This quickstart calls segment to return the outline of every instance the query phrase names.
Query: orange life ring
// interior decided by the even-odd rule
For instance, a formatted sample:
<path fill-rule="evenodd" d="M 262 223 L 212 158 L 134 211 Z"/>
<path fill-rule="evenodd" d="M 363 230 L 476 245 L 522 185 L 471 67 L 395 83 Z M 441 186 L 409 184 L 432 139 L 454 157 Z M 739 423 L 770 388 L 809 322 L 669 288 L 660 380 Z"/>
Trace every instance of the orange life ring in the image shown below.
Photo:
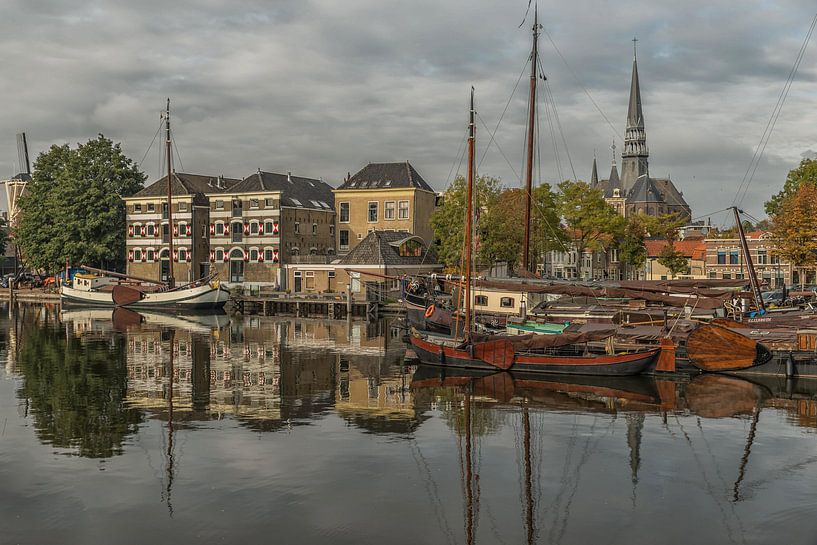
<path fill-rule="evenodd" d="M 435 308 L 434 304 L 433 304 L 428 307 L 427 308 L 425 312 L 425 317 L 428 318 L 429 318 L 434 314 Z"/>

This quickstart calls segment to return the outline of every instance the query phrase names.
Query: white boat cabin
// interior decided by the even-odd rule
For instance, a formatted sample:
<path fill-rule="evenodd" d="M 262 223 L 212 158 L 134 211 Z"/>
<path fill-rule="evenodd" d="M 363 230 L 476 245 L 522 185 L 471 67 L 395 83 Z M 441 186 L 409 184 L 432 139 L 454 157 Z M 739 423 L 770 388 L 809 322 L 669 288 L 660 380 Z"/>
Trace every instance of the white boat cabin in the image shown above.
<path fill-rule="evenodd" d="M 111 284 L 115 282 L 114 278 L 90 274 L 76 274 L 73 283 L 73 288 L 82 291 L 95 291 L 103 287 Z"/>

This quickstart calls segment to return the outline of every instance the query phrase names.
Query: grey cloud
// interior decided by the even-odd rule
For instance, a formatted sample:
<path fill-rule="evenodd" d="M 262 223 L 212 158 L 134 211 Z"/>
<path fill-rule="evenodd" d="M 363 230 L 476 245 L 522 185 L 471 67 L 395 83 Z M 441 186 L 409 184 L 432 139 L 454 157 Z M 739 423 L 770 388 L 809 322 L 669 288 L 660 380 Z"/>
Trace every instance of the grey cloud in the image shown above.
<path fill-rule="evenodd" d="M 167 95 L 173 99 L 174 129 L 185 170 L 243 176 L 257 168 L 290 170 L 336 182 L 369 161 L 410 160 L 436 188 L 443 189 L 456 165 L 465 127 L 468 89 L 474 84 L 481 118 L 477 145 L 483 151 L 529 53 L 529 29 L 517 29 L 527 2 L 418 0 L 408 3 L 386 3 L 369 0 L 246 1 L 95 1 L 78 7 L 45 0 L 6 0 L 0 22 L 0 43 L 5 59 L 0 95 L 7 106 L 0 113 L 0 175 L 17 171 L 14 132 L 26 129 L 35 153 L 53 144 L 82 142 L 100 132 L 121 142 L 129 155 L 140 160 L 158 126 L 158 115 Z M 587 179 L 594 149 L 602 165 L 609 160 L 611 139 L 623 133 L 634 34 L 639 36 L 639 62 L 653 172 L 671 173 L 697 213 L 730 204 L 813 14 L 813 3 L 802 0 L 716 4 L 700 0 L 669 4 L 641 0 L 627 4 L 540 2 L 540 16 L 546 29 L 616 129 L 607 126 L 544 35 L 541 42 L 542 59 L 577 176 Z M 764 199 L 781 185 L 785 175 L 814 144 L 812 110 L 817 52 L 812 44 L 744 206 L 758 216 Z M 518 173 L 522 157 L 527 79 L 525 74 L 495 138 Z M 544 107 L 539 119 L 543 181 L 560 178 Z M 519 182 L 501 154 L 492 146 L 479 169 L 512 185 Z M 562 178 L 572 176 L 561 135 L 557 137 Z M 160 173 L 155 147 L 142 166 L 152 179 Z"/>

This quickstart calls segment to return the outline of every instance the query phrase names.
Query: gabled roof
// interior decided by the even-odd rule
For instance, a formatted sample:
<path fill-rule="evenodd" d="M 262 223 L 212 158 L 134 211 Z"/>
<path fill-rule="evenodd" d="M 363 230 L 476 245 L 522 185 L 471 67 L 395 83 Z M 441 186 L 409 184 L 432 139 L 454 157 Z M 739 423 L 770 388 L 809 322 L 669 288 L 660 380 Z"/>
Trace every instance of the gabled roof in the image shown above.
<path fill-rule="evenodd" d="M 406 188 L 415 188 L 433 192 L 433 190 L 410 163 L 408 161 L 397 163 L 370 163 L 345 181 L 337 188 L 342 190 L 353 189 L 351 190 Z"/>
<path fill-rule="evenodd" d="M 618 174 L 616 162 L 612 162 L 611 171 L 609 178 L 601 181 L 597 184 L 597 188 L 601 190 L 603 193 L 604 198 L 611 198 L 615 197 L 615 190 L 618 189 L 620 197 L 625 197 L 625 193 Z"/>
<path fill-rule="evenodd" d="M 226 178 L 222 177 L 174 172 L 172 180 L 172 194 L 175 196 L 190 195 L 194 196 L 194 201 L 206 201 L 205 194 L 210 193 L 222 193 L 227 192 L 238 183 L 239 179 Z M 167 195 L 167 176 L 164 176 L 128 198 L 162 197 Z"/>
<path fill-rule="evenodd" d="M 249 176 L 233 187 L 229 192 L 233 194 L 248 193 L 258 193 L 278 191 L 282 193 L 282 206 L 321 209 L 333 209 L 334 199 L 331 186 L 321 180 L 270 172 L 259 171 Z"/>
<path fill-rule="evenodd" d="M 652 180 L 655 186 L 664 197 L 665 204 L 689 207 L 682 194 L 676 187 L 672 181 L 668 178 L 665 179 L 661 178 L 653 178 Z"/>
<path fill-rule="evenodd" d="M 339 260 L 339 265 L 383 265 L 393 267 L 409 265 L 427 265 L 432 266 L 437 264 L 437 259 L 433 249 L 427 247 L 420 237 L 408 233 L 387 231 L 373 231 L 356 246 L 345 256 Z M 399 256 L 399 246 L 410 238 L 420 241 L 423 246 L 422 256 Z"/>
<path fill-rule="evenodd" d="M 647 175 L 643 175 L 638 178 L 628 194 L 627 199 L 629 202 L 648 203 L 661 203 L 665 201 L 653 180 Z"/>

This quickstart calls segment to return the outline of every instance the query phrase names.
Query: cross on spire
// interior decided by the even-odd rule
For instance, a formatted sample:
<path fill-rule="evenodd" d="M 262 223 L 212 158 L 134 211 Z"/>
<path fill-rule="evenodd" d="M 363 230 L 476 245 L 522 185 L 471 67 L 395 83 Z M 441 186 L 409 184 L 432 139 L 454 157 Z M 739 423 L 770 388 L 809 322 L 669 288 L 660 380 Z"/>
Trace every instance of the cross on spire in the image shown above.
<path fill-rule="evenodd" d="M 615 157 L 616 159 L 615 151 L 616 149 L 615 140 L 614 138 L 610 147 L 612 154 L 613 163 L 615 163 Z"/>
<path fill-rule="evenodd" d="M 636 52 L 637 48 L 637 44 L 638 40 L 636 36 L 632 39 L 634 46 L 633 44 L 634 55 L 634 59 L 637 57 Z"/>

